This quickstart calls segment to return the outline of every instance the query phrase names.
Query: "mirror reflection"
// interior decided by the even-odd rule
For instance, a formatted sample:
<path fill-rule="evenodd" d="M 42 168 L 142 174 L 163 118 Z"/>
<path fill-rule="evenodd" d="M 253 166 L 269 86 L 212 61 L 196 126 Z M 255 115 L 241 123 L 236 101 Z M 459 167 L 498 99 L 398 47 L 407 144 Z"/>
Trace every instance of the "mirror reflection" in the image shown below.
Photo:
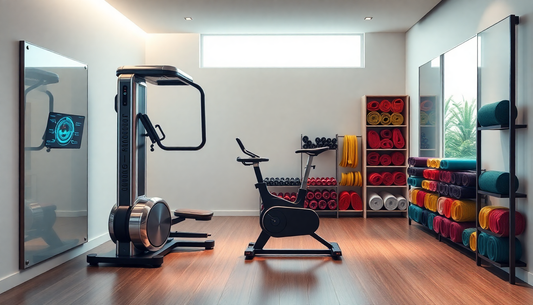
<path fill-rule="evenodd" d="M 419 137 L 419 156 L 424 157 L 438 157 L 442 156 L 440 143 L 442 143 L 441 130 L 442 102 L 441 104 L 442 86 L 442 69 L 441 58 L 440 56 L 423 65 L 419 69 L 419 99 L 420 103 L 419 108 Z"/>
<path fill-rule="evenodd" d="M 21 143 L 20 237 L 20 269 L 27 268 L 81 244 L 87 241 L 87 178 L 88 174 L 87 163 L 87 69 L 86 65 L 23 41 L 20 43 L 21 55 Z"/>

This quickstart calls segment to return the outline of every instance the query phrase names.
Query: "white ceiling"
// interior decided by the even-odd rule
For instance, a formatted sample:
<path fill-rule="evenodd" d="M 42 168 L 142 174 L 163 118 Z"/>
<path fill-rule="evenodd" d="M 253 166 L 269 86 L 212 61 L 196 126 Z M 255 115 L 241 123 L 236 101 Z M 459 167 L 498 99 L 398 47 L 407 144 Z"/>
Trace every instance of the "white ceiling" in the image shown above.
<path fill-rule="evenodd" d="M 302 34 L 343 33 L 398 32 L 405 32 L 428 13 L 432 9 L 442 0 L 187 0 L 105 0 L 141 28 L 148 33 L 192 33 L 215 34 Z M 363 19 L 368 16 L 374 17 L 370 22 Z M 192 17 L 193 21 L 186 21 L 183 17 Z"/>

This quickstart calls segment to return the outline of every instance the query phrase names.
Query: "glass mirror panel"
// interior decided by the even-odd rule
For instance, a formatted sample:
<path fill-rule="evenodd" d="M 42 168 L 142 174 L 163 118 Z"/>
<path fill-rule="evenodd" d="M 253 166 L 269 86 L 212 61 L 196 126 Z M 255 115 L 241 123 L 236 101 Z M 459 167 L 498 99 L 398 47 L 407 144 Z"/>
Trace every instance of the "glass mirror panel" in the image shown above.
<path fill-rule="evenodd" d="M 88 71 L 86 65 L 21 40 L 20 45 L 20 186 L 19 194 L 20 200 L 20 269 L 29 267 L 86 242 L 88 229 L 87 218 L 88 195 L 87 132 L 87 109 Z"/>
<path fill-rule="evenodd" d="M 442 56 L 440 56 L 423 65 L 419 69 L 419 133 L 419 156 L 424 157 L 441 157 L 442 130 L 441 126 L 442 118 Z"/>

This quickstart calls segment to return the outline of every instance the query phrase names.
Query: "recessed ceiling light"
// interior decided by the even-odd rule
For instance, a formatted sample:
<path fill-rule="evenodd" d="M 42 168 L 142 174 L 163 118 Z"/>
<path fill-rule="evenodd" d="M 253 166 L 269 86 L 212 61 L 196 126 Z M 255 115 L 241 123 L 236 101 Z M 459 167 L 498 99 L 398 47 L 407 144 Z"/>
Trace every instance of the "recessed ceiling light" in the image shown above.
<path fill-rule="evenodd" d="M 365 17 L 364 20 L 371 20 L 374 18 L 372 17 Z"/>
<path fill-rule="evenodd" d="M 194 19 L 191 17 L 185 17 L 183 18 L 187 21 L 191 21 Z"/>

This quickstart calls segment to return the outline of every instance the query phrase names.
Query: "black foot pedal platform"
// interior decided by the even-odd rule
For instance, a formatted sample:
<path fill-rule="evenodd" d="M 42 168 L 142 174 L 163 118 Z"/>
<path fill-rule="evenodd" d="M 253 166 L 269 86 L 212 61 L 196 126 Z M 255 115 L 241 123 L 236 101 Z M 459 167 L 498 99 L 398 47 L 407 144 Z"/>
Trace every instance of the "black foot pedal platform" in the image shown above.
<path fill-rule="evenodd" d="M 170 239 L 160 250 L 153 252 L 148 252 L 132 256 L 116 256 L 116 250 L 100 255 L 93 253 L 87 255 L 87 262 L 92 266 L 98 266 L 99 263 L 107 263 L 115 265 L 122 265 L 136 267 L 159 267 L 162 265 L 164 256 L 169 253 L 175 248 L 180 247 L 193 247 L 204 248 L 207 250 L 214 249 L 215 240 L 209 240 L 200 242 L 198 241 L 181 241 Z"/>
<path fill-rule="evenodd" d="M 253 259 L 255 255 L 296 255 L 300 256 L 313 255 L 330 255 L 333 259 L 338 260 L 343 255 L 339 246 L 336 242 L 332 242 L 329 244 L 333 247 L 330 249 L 261 249 L 254 249 L 255 243 L 251 242 L 248 247 L 245 251 L 244 255 L 247 260 Z"/>

